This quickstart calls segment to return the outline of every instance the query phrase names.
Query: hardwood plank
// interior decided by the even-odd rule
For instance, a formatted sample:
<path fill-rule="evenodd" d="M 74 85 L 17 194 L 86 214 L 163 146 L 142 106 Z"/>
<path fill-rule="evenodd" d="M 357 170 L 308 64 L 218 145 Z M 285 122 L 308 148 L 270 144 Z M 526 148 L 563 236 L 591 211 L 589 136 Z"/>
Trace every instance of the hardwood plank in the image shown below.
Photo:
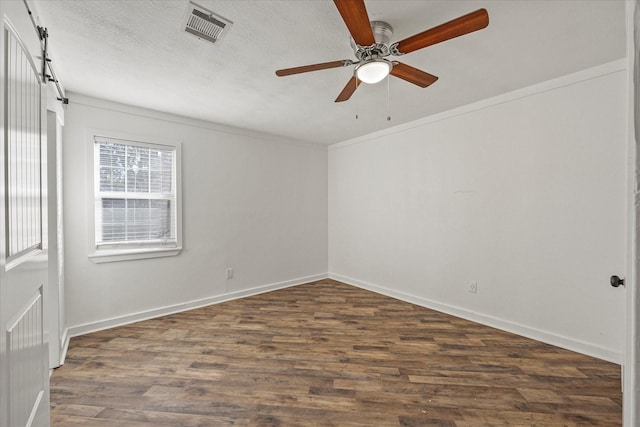
<path fill-rule="evenodd" d="M 621 426 L 622 420 L 619 366 L 329 280 L 324 280 L 78 337 L 71 340 L 66 363 L 51 376 L 52 425 L 57 426 L 227 426 L 447 426 L 522 425 L 555 426 L 592 425 Z"/>

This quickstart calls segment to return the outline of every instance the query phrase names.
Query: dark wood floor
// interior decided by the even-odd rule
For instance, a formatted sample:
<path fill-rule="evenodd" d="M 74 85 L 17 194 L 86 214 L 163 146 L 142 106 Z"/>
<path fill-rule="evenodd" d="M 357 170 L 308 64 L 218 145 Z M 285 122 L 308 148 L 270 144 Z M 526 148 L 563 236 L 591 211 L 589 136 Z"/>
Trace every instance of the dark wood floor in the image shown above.
<path fill-rule="evenodd" d="M 79 337 L 72 338 L 65 365 L 55 371 L 51 379 L 52 425 L 59 426 L 444 426 L 472 427 L 496 425 L 538 426 L 600 425 L 609 427 L 621 425 L 621 399 L 619 366 L 328 280 L 316 282 Z"/>

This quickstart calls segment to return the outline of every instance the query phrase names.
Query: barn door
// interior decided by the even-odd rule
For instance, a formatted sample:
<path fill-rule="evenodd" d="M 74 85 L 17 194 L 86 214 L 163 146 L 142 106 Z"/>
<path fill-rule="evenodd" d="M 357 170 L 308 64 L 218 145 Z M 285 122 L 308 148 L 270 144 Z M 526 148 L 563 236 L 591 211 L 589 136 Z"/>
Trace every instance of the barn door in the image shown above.
<path fill-rule="evenodd" d="M 44 330 L 44 299 L 48 268 L 48 257 L 46 247 L 46 193 L 46 138 L 44 138 L 43 95 L 39 61 L 33 58 L 40 56 L 38 35 L 25 19 L 27 15 L 23 2 L 2 1 L 0 8 L 2 23 L 0 42 L 2 57 L 0 65 L 2 109 L 2 146 L 0 152 L 2 171 L 0 175 L 0 293 L 0 427 L 48 426 L 48 351 Z"/>

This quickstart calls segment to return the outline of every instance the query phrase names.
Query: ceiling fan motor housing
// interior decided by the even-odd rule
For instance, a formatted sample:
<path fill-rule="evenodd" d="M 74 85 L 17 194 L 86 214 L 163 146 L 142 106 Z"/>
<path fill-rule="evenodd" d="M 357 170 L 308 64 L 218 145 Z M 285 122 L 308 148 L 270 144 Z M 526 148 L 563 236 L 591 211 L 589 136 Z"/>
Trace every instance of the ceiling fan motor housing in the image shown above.
<path fill-rule="evenodd" d="M 376 43 L 381 43 L 389 45 L 393 31 L 393 29 L 390 24 L 382 21 L 372 21 L 371 24 L 372 29 Z"/>
<path fill-rule="evenodd" d="M 355 43 L 352 37 L 350 41 L 351 46 L 354 50 L 355 57 L 360 61 L 386 57 L 390 54 L 389 44 L 393 33 L 393 29 L 390 24 L 382 21 L 372 21 L 371 26 L 376 44 L 369 46 L 361 46 Z"/>

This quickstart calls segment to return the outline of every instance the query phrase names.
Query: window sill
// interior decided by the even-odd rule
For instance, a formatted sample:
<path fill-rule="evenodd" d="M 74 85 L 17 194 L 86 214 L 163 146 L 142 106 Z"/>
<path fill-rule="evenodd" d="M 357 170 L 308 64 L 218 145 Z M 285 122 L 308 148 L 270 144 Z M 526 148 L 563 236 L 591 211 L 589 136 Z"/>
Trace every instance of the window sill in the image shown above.
<path fill-rule="evenodd" d="M 146 259 L 163 257 L 176 256 L 181 252 L 182 247 L 174 247 L 170 248 L 142 248 L 122 250 L 102 250 L 89 254 L 89 259 L 95 263 L 103 263 L 124 261 Z"/>

